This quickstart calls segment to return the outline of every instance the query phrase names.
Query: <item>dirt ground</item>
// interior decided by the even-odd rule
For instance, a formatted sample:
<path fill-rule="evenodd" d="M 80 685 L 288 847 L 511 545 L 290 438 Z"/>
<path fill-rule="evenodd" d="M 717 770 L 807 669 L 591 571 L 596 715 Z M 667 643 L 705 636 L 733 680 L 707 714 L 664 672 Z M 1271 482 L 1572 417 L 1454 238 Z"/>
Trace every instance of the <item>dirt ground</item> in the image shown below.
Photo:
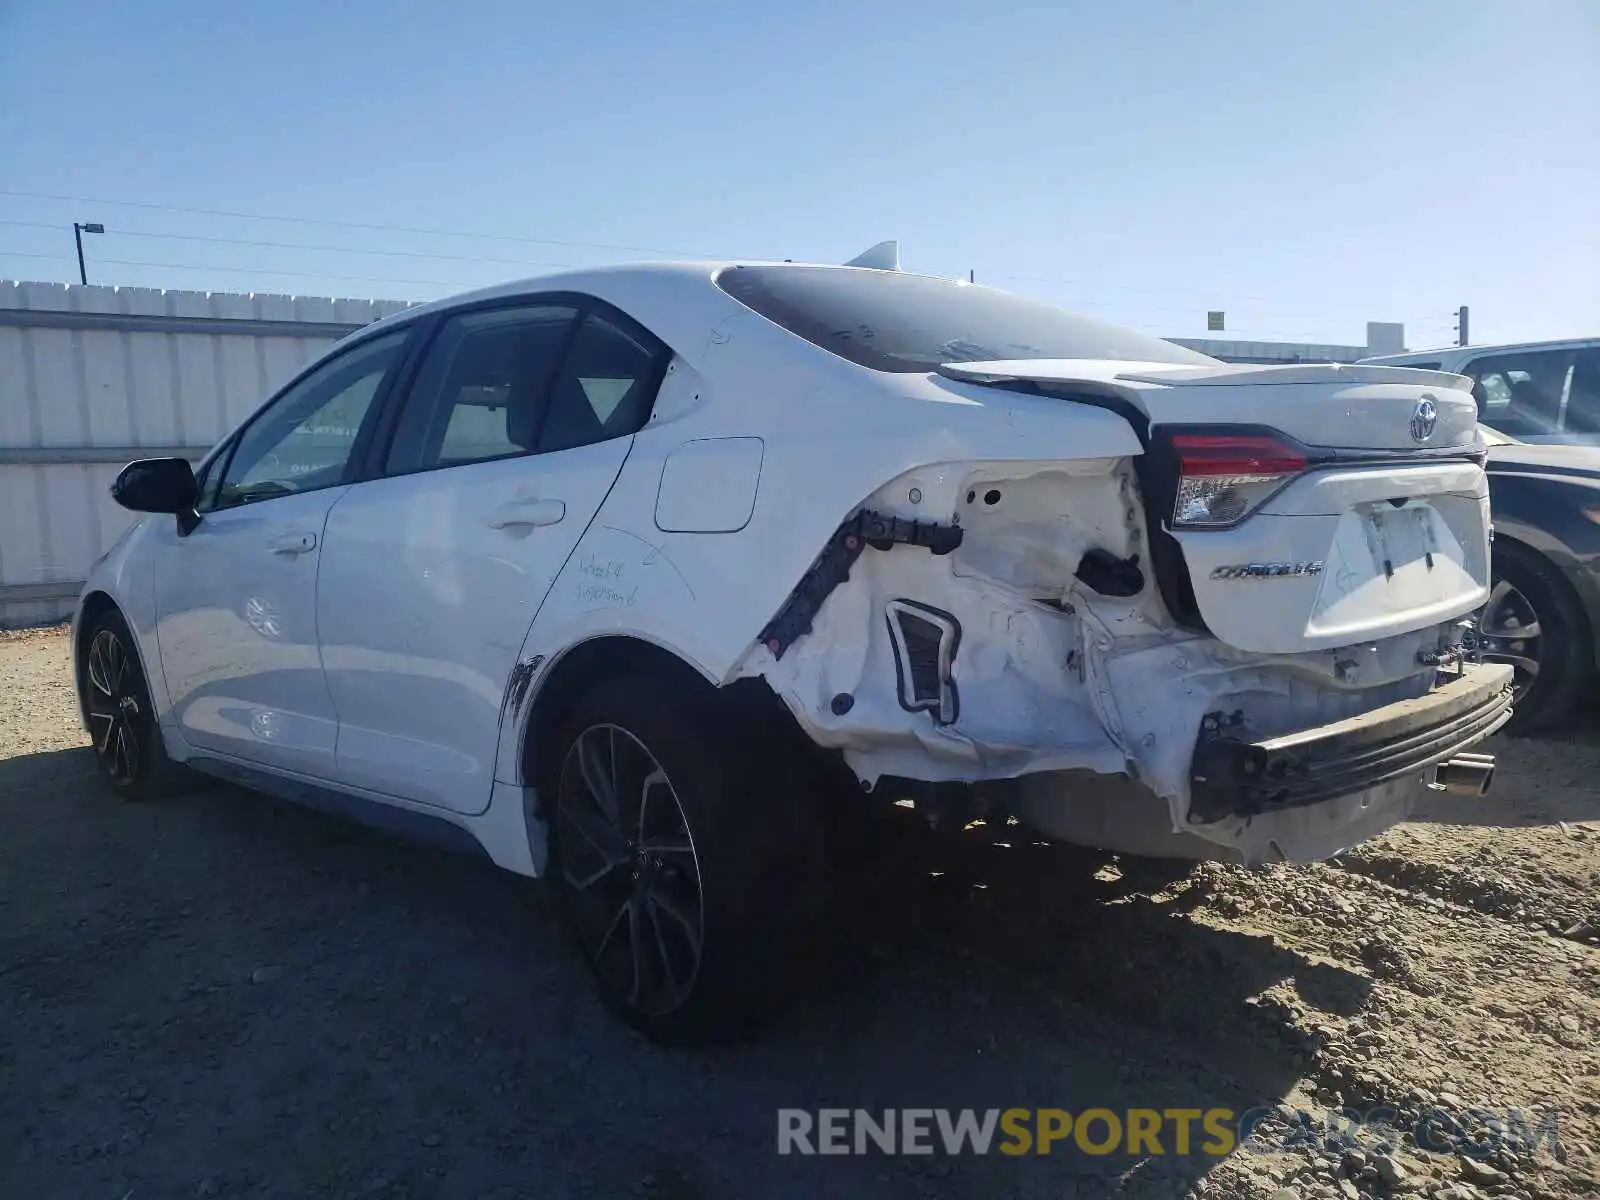
<path fill-rule="evenodd" d="M 1498 792 L 1484 801 L 1441 798 L 1414 821 L 1332 864 L 1251 872 L 1208 865 L 1167 877 L 1099 855 L 1031 843 L 1014 829 L 908 846 L 861 883 L 830 931 L 832 954 L 787 1012 L 750 1045 L 709 1050 L 659 1049 L 602 1015 L 535 882 L 227 787 L 199 783 L 156 805 L 121 805 L 100 785 L 73 706 L 63 635 L 55 631 L 0 635 L 0 1196 L 116 1200 L 205 1196 L 454 1197 L 1214 1197 L 1287 1200 L 1388 1195 L 1549 1198 L 1600 1194 L 1600 738 L 1591 712 L 1563 737 L 1500 741 Z M 1140 1155 L 779 1157 L 775 1139 L 779 1107 L 1274 1108 L 1251 1147 L 1226 1157 Z M 1282 1117 L 1339 1108 L 1387 1107 L 1405 1130 L 1424 1109 L 1559 1112 L 1559 1138 L 1465 1154 L 1410 1145 L 1289 1148 Z"/>

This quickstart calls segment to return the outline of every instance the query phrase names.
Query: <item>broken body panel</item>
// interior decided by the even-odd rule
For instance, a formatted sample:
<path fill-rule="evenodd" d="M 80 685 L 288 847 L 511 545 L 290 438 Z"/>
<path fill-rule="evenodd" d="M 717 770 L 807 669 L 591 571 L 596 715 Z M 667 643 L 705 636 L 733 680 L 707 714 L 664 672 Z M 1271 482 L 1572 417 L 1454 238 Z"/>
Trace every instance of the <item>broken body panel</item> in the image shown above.
<path fill-rule="evenodd" d="M 655 267 L 645 289 L 623 273 L 589 272 L 581 286 L 661 331 L 680 351 L 613 487 L 531 623 L 517 662 L 543 664 L 505 706 L 495 779 L 525 788 L 526 733 L 543 681 L 570 650 L 598 637 L 626 637 L 660 645 L 716 684 L 763 677 L 815 744 L 839 753 L 867 787 L 886 779 L 985 786 L 1044 832 L 1122 849 L 1259 858 L 1325 856 L 1403 817 L 1428 773 L 1424 765 L 1318 804 L 1194 818 L 1194 767 L 1209 717 L 1232 722 L 1220 736 L 1256 740 L 1322 727 L 1428 694 L 1462 638 L 1459 623 L 1487 594 L 1487 495 L 1469 397 L 1456 376 L 1410 371 L 1091 359 L 937 363 L 925 370 L 873 370 L 823 350 L 727 297 L 713 282 L 728 266 Z M 1268 429 L 1308 460 L 1242 519 L 1224 528 L 1176 529 L 1155 460 L 1172 449 L 1166 430 Z M 1160 819 L 1115 832 L 1116 819 L 1153 802 Z M 1426 400 L 1426 446 L 1410 429 Z"/>
<path fill-rule="evenodd" d="M 863 510 L 881 519 L 928 523 L 959 531 L 959 543 L 939 554 L 913 544 L 864 550 L 816 608 L 808 636 L 756 647 L 741 670 L 765 676 L 817 743 L 839 749 L 865 785 L 886 778 L 977 783 L 1028 778 L 1007 793 L 1010 806 L 1047 831 L 1071 837 L 1072 820 L 1051 821 L 1051 812 L 1096 800 L 1081 771 L 1126 780 L 1124 794 L 1098 789 L 1102 803 L 1137 808 L 1128 791 L 1144 788 L 1165 802 L 1167 829 L 1201 837 L 1222 856 L 1319 858 L 1405 815 L 1429 768 L 1492 732 L 1509 710 L 1503 678 L 1460 661 L 1461 622 L 1488 594 L 1487 489 L 1468 396 L 1453 377 L 1327 368 L 1130 369 L 1126 364 L 975 364 L 945 368 L 984 400 L 1021 379 L 1056 387 L 1064 423 L 1119 410 L 1148 420 L 1137 453 L 1075 458 L 1070 427 L 1061 427 L 1061 455 L 1029 461 L 951 461 L 903 473 L 864 499 Z M 1200 803 L 1195 773 L 1208 737 L 1238 745 L 1350 721 L 1380 726 L 1390 705 L 1424 702 L 1451 663 L 1474 677 L 1476 716 L 1456 737 L 1413 753 L 1368 745 L 1340 791 L 1308 800 L 1230 804 Z M 1322 452 L 1231 528 L 1175 530 L 1146 504 L 1139 473 L 1145 443 L 1167 423 L 1193 428 L 1249 424 Z M 1182 623 L 1163 601 L 1151 536 L 1175 539 L 1196 610 Z M 1433 408 L 1432 455 L 1408 453 L 1410 415 L 1426 401 Z M 906 629 L 907 604 L 938 613 Z M 1110 848 L 1150 848 L 1149 830 Z M 1278 770 L 1316 770 L 1316 755 Z M 1168 374 L 1189 376 L 1186 386 L 1169 387 Z"/>

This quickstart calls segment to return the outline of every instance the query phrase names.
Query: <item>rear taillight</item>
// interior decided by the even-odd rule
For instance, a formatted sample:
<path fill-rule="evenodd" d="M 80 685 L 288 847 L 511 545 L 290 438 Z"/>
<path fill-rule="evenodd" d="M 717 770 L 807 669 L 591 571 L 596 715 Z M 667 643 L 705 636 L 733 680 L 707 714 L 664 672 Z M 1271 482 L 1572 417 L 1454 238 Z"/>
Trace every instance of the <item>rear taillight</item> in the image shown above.
<path fill-rule="evenodd" d="M 1221 528 L 1237 524 L 1275 493 L 1286 481 L 1306 470 L 1308 459 L 1303 449 L 1277 437 L 1264 434 L 1213 434 L 1181 433 L 1172 435 L 1171 443 L 1178 464 L 1178 481 L 1171 523 L 1176 528 Z"/>

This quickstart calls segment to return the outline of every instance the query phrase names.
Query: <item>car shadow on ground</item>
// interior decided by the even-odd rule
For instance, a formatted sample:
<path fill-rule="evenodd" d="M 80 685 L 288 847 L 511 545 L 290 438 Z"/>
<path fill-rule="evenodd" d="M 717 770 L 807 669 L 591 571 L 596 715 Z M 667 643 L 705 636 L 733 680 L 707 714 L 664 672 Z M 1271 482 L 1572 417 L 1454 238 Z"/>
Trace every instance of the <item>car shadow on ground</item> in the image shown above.
<path fill-rule="evenodd" d="M 540 884 L 237 789 L 198 781 L 160 803 L 121 805 L 100 785 L 87 750 L 0 759 L 0 1061 L 12 1083 L 0 1092 L 0 1193 L 97 1195 L 558 1196 L 1179 1196 L 1217 1164 L 1215 1156 L 1088 1155 L 1062 1144 L 1049 1156 L 778 1156 L 779 1108 L 1246 1109 L 1279 1101 L 1299 1078 L 1304 1047 L 1271 1006 L 1246 1002 L 1287 979 L 1306 1002 L 1334 1012 L 1354 1012 L 1367 994 L 1363 977 L 1185 917 L 1193 895 L 1140 892 L 1093 855 L 997 834 L 900 846 L 844 889 L 814 952 L 797 959 L 792 1002 L 751 1042 L 697 1049 L 654 1046 L 604 1014 L 558 929 Z"/>

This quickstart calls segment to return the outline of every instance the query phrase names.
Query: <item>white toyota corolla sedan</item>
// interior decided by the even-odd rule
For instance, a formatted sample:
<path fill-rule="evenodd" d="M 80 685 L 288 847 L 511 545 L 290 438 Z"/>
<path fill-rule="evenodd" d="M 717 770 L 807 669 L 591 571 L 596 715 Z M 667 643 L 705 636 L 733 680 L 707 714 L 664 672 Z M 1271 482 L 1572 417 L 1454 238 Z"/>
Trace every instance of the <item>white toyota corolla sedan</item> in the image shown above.
<path fill-rule="evenodd" d="M 115 498 L 144 516 L 93 568 L 73 628 L 79 698 L 105 776 L 126 797 L 150 797 L 176 762 L 280 795 L 454 840 L 528 876 L 549 873 L 606 1001 L 648 1033 L 676 1037 L 735 1028 L 770 993 L 785 937 L 818 900 L 834 810 L 898 800 L 959 824 L 1013 816 L 1045 835 L 1137 854 L 1258 862 L 1321 858 L 1403 819 L 1422 790 L 1483 791 L 1494 763 L 1467 750 L 1508 718 L 1510 668 L 1473 662 L 1465 620 L 1487 597 L 1489 529 L 1483 449 L 1466 380 L 1451 374 L 1382 366 L 1239 366 L 986 288 L 903 272 L 879 255 L 862 265 L 650 263 L 514 283 L 407 310 L 352 334 L 291 381 L 193 468 L 181 458 L 133 462 L 117 478 Z"/>

